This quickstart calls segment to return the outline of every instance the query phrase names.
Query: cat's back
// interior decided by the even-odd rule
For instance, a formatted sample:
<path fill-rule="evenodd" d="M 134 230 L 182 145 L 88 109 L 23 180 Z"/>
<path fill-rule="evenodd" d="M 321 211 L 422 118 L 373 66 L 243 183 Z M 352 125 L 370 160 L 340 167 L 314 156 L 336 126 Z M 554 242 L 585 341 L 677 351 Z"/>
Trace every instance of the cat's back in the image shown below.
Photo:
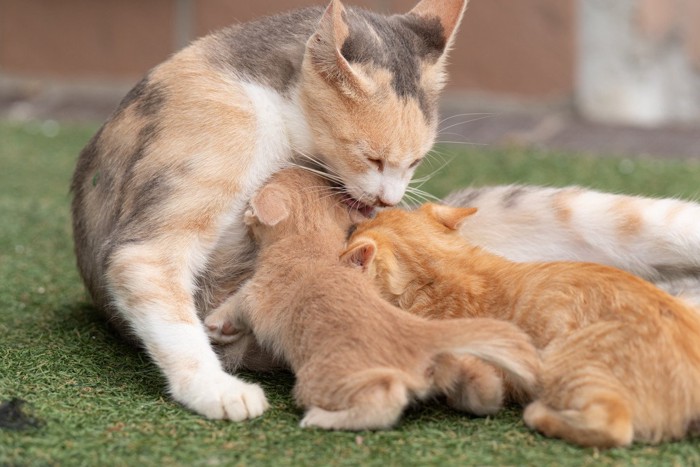
<path fill-rule="evenodd" d="M 298 77 L 305 44 L 322 13 L 321 8 L 308 8 L 226 28 L 198 40 L 151 70 L 125 97 L 107 121 L 88 143 L 79 156 L 71 187 L 74 196 L 72 205 L 75 246 L 79 269 L 97 306 L 105 305 L 103 277 L 111 255 L 122 245 L 173 232 L 205 228 L 222 229 L 212 222 L 226 210 L 241 210 L 229 201 L 251 193 L 259 184 L 289 153 L 282 116 L 273 110 L 284 104 L 285 96 Z M 247 245 L 241 231 L 231 234 L 232 242 Z"/>
<path fill-rule="evenodd" d="M 286 92 L 294 83 L 299 74 L 306 42 L 315 29 L 323 12 L 322 7 L 308 7 L 228 27 L 209 35 L 194 44 L 206 60 L 223 71 L 234 75 L 241 79 L 262 83 L 280 92 Z"/>

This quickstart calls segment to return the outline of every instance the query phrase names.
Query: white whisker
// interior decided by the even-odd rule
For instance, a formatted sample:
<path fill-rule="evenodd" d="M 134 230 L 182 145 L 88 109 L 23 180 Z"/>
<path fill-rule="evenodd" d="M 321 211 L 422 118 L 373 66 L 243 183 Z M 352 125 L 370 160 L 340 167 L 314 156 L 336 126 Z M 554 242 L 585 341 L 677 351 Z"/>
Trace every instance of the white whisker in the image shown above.
<path fill-rule="evenodd" d="M 442 128 L 438 130 L 438 134 L 442 134 L 445 130 L 458 126 L 467 124 L 486 119 L 486 118 L 490 118 L 493 116 L 491 115 L 487 115 L 483 116 L 480 116 L 480 117 L 468 120 L 453 124 L 444 128 Z"/>

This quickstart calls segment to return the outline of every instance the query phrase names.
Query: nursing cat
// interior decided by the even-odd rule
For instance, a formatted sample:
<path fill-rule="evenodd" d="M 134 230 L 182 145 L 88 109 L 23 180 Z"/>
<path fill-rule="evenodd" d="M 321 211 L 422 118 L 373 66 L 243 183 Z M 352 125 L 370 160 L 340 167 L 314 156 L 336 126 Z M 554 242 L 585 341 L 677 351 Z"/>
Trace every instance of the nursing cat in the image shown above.
<path fill-rule="evenodd" d="M 296 376 L 295 399 L 306 411 L 302 426 L 354 430 L 387 428 L 395 424 L 410 401 L 457 390 L 454 386 L 462 374 L 452 355 L 469 355 L 478 357 L 501 368 L 527 392 L 532 393 L 537 382 L 539 358 L 525 333 L 512 324 L 492 319 L 465 319 L 433 321 L 414 316 L 386 303 L 374 289 L 368 277 L 359 271 L 340 262 L 339 257 L 345 244 L 346 231 L 354 223 L 347 208 L 322 178 L 298 168 L 279 171 L 251 200 L 244 218 L 260 248 L 255 274 L 239 290 L 206 318 L 205 323 L 213 340 L 222 343 L 254 339 L 265 349 L 289 364 Z"/>
<path fill-rule="evenodd" d="M 374 218 L 358 225 L 343 256 L 344 261 L 362 268 L 375 282 L 384 298 L 403 309 L 427 318 L 487 317 L 511 321 L 527 332 L 542 352 L 541 391 L 525 411 L 524 418 L 527 425 L 548 435 L 586 446 L 609 447 L 629 445 L 634 440 L 652 442 L 680 439 L 700 426 L 700 315 L 696 309 L 632 274 L 600 264 L 569 262 L 516 263 L 466 242 L 458 230 L 477 209 L 427 204 L 412 212 L 395 209 L 381 212 Z"/>
<path fill-rule="evenodd" d="M 234 26 L 200 39 L 155 68 L 133 88 L 80 154 L 71 187 L 74 240 L 79 270 L 96 306 L 122 331 L 141 343 L 162 371 L 174 399 L 206 417 L 239 420 L 260 415 L 267 405 L 262 390 L 227 373 L 210 345 L 200 318 L 215 302 L 236 289 L 252 272 L 256 251 L 241 220 L 246 203 L 267 178 L 290 160 L 318 165 L 332 174 L 350 209 L 367 213 L 372 207 L 398 204 L 418 163 L 434 142 L 437 124 L 437 96 L 443 85 L 446 56 L 468 0 L 422 0 L 407 14 L 387 16 L 345 6 L 338 0 L 332 0 L 326 8 L 308 8 Z"/>

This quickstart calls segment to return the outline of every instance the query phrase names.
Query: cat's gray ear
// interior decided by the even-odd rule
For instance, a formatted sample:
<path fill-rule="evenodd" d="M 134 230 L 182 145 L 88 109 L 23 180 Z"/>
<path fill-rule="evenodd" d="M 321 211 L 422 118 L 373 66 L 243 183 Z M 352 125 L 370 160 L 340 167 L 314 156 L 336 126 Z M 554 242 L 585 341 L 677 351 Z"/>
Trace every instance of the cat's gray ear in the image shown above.
<path fill-rule="evenodd" d="M 248 226 L 256 221 L 268 226 L 273 226 L 286 219 L 289 215 L 289 198 L 286 192 L 280 187 L 274 184 L 267 184 L 250 200 L 250 207 L 244 215 L 244 221 Z"/>
<path fill-rule="evenodd" d="M 467 6 L 469 0 L 421 0 L 407 15 L 413 15 L 421 19 L 425 24 L 420 29 L 423 33 L 424 38 L 429 44 L 440 52 L 444 52 L 450 48 Z M 437 21 L 438 27 L 437 29 L 431 25 Z"/>
<path fill-rule="evenodd" d="M 359 239 L 351 244 L 341 255 L 340 259 L 343 263 L 360 268 L 365 272 L 376 256 L 377 245 L 370 239 Z"/>
<path fill-rule="evenodd" d="M 471 207 L 465 208 L 428 203 L 424 205 L 423 209 L 427 210 L 439 223 L 452 230 L 457 230 L 466 218 L 477 212 L 477 208 Z"/>
<path fill-rule="evenodd" d="M 307 41 L 306 52 L 314 70 L 327 81 L 335 86 L 346 95 L 351 98 L 364 97 L 371 91 L 370 83 L 351 66 L 341 52 L 342 47 L 349 35 L 349 27 L 344 18 L 345 9 L 340 0 L 331 0 L 322 17 L 315 32 Z"/>

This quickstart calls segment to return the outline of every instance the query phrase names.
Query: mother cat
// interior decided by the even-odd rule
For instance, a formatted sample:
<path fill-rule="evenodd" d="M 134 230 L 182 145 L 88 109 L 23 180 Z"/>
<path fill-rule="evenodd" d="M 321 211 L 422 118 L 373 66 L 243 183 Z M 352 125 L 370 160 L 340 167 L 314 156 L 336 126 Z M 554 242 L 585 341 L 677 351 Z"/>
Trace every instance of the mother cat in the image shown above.
<path fill-rule="evenodd" d="M 422 0 L 407 14 L 387 17 L 344 6 L 334 0 L 325 8 L 309 8 L 226 29 L 197 41 L 151 71 L 129 94 L 80 154 L 73 181 L 73 225 L 78 266 L 94 301 L 120 328 L 136 337 L 163 371 L 174 399 L 209 418 L 243 419 L 260 415 L 267 405 L 261 389 L 226 373 L 209 343 L 198 314 L 196 297 L 201 290 L 221 288 L 220 276 L 231 289 L 251 271 L 254 251 L 241 219 L 245 203 L 270 175 L 290 160 L 304 156 L 315 158 L 335 175 L 351 207 L 360 211 L 399 203 L 419 161 L 432 146 L 437 129 L 436 100 L 444 79 L 445 53 L 460 22 L 468 0 Z"/>

